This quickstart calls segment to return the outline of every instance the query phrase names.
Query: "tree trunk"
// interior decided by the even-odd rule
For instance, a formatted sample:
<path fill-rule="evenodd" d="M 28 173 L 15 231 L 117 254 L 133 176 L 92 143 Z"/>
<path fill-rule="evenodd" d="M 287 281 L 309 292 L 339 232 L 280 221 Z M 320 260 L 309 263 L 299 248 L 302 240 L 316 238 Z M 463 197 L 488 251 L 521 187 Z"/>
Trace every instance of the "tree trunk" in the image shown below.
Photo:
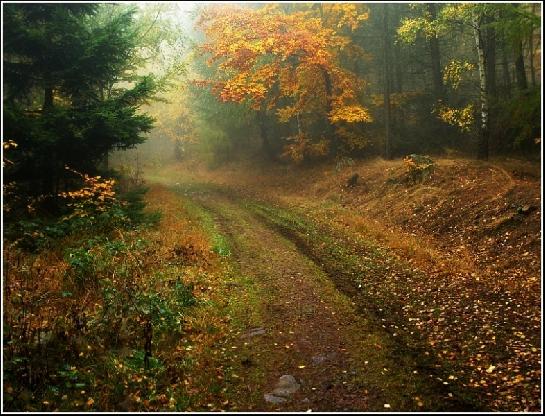
<path fill-rule="evenodd" d="M 506 96 L 509 97 L 511 96 L 511 80 L 510 76 L 508 59 L 507 58 L 506 45 L 504 44 L 502 48 L 502 64 L 503 82 L 505 90 Z"/>
<path fill-rule="evenodd" d="M 478 62 L 480 86 L 481 116 L 481 124 L 479 134 L 477 159 L 488 160 L 489 128 L 488 88 L 487 81 L 487 68 L 483 42 L 483 35 L 481 27 L 481 15 L 475 14 L 473 21 L 474 34 L 478 57 Z"/>
<path fill-rule="evenodd" d="M 536 87 L 536 79 L 534 61 L 533 51 L 534 47 L 533 43 L 533 34 L 531 34 L 529 39 L 530 59 L 529 61 L 530 65 L 530 71 L 531 77 L 532 87 Z"/>
<path fill-rule="evenodd" d="M 268 134 L 266 123 L 266 118 L 265 111 L 261 110 L 257 115 L 257 119 L 260 129 L 260 133 L 262 140 L 262 149 L 266 157 L 271 158 L 273 157 L 273 153 L 272 148 Z"/>
<path fill-rule="evenodd" d="M 394 60 L 394 66 L 395 84 L 393 88 L 396 93 L 403 93 L 404 87 L 404 76 L 405 68 L 403 59 L 400 48 L 394 46 L 393 50 Z"/>
<path fill-rule="evenodd" d="M 391 55 L 392 59 L 391 72 L 391 79 L 390 92 L 401 96 L 403 92 L 404 82 L 404 73 L 406 69 L 405 62 L 403 58 L 403 50 L 400 44 L 394 44 L 391 45 Z M 400 105 L 393 108 L 391 112 L 391 123 L 392 135 L 395 137 L 400 137 L 405 130 L 405 118 L 403 114 L 403 106 Z M 390 22 L 396 27 L 399 23 L 402 17 L 401 11 L 399 8 L 395 8 L 389 11 L 392 18 Z"/>
<path fill-rule="evenodd" d="M 44 194 L 56 193 L 55 190 L 57 182 L 58 174 L 56 167 L 56 154 L 50 154 L 46 161 L 46 166 L 43 170 L 42 174 L 41 189 L 41 193 Z M 42 108 L 42 112 L 45 113 L 49 111 L 53 108 L 53 87 L 48 74 L 45 74 L 44 79 L 44 96 Z"/>
<path fill-rule="evenodd" d="M 494 28 L 488 27 L 485 32 L 486 38 L 486 56 L 485 54 L 487 77 L 487 84 L 489 97 L 495 98 L 497 97 L 496 68 L 496 34 Z"/>
<path fill-rule="evenodd" d="M 531 77 L 532 87 L 536 88 L 536 79 L 534 61 L 534 32 L 533 29 L 529 37 L 529 57 L 530 71 Z M 535 15 L 536 9 L 536 4 L 532 4 L 532 11 Z"/>
<path fill-rule="evenodd" d="M 43 112 L 47 111 L 53 108 L 53 88 L 52 84 L 49 79 L 49 76 L 46 75 L 44 81 L 44 97 L 42 109 Z"/>
<path fill-rule="evenodd" d="M 331 151 L 333 156 L 337 156 L 339 149 L 339 139 L 335 132 L 335 127 L 331 123 L 328 118 L 333 108 L 332 103 L 332 84 L 330 74 L 322 67 L 322 73 L 324 78 L 324 82 L 326 95 L 326 109 L 327 117 L 326 115 L 327 130 L 327 134 L 331 144 Z"/>
<path fill-rule="evenodd" d="M 403 76 L 404 68 L 400 48 L 394 45 L 393 50 L 392 86 L 391 87 L 394 93 L 402 95 L 403 90 Z M 403 114 L 402 106 L 398 106 L 392 110 L 392 128 L 395 137 L 399 137 L 404 132 L 405 126 L 405 120 Z"/>
<path fill-rule="evenodd" d="M 391 149 L 391 115 L 390 92 L 390 87 L 391 83 L 390 76 L 390 42 L 388 18 L 388 4 L 383 4 L 383 14 L 384 48 L 383 46 L 384 54 L 384 108 L 385 128 L 384 151 L 384 157 L 388 160 L 392 158 Z"/>
<path fill-rule="evenodd" d="M 526 74 L 523 54 L 523 50 L 522 41 L 517 42 L 517 54 L 515 62 L 516 77 L 517 83 L 519 90 L 526 90 L 528 86 Z"/>
<path fill-rule="evenodd" d="M 442 75 L 439 42 L 437 36 L 431 36 L 429 42 L 429 48 L 431 60 L 431 64 L 433 84 L 433 89 L 435 99 L 440 99 L 444 98 L 445 93 Z M 435 20 L 437 16 L 435 3 L 429 3 L 427 6 L 428 11 L 432 20 Z"/>

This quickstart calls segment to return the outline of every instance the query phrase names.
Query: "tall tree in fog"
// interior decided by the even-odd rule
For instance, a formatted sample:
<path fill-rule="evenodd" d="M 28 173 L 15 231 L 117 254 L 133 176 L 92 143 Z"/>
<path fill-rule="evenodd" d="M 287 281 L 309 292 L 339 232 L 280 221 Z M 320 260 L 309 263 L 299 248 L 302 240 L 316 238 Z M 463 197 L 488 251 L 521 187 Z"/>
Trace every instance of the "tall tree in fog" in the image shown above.
<path fill-rule="evenodd" d="M 384 150 L 384 157 L 387 159 L 391 159 L 392 155 L 391 148 L 392 133 L 391 132 L 391 105 L 390 101 L 391 87 L 391 59 L 390 55 L 391 43 L 389 19 L 389 5 L 385 3 L 383 6 L 383 49 L 384 53 L 383 57 L 384 71 L 384 119 L 385 127 Z"/>
<path fill-rule="evenodd" d="M 288 14 L 283 9 L 272 5 L 255 10 L 236 7 L 210 7 L 203 12 L 199 22 L 207 40 L 201 49 L 220 70 L 220 79 L 206 80 L 202 84 L 211 86 L 221 101 L 246 102 L 263 117 L 266 112 L 274 111 L 278 121 L 282 123 L 295 123 L 296 129 L 284 147 L 284 155 L 294 160 L 301 160 L 307 155 L 327 154 L 329 149 L 339 147 L 329 126 L 346 129 L 351 124 L 371 121 L 367 111 L 358 101 L 359 82 L 356 75 L 340 65 L 338 54 L 351 40 L 324 25 L 324 9 L 320 13 L 320 19 L 314 18 L 314 10 L 295 10 Z M 312 124 L 325 125 L 329 135 L 313 134 Z M 261 129 L 266 151 L 271 149 L 266 128 Z M 359 12 L 355 9 L 340 11 L 345 14 L 354 13 L 357 22 Z"/>
<path fill-rule="evenodd" d="M 4 10 L 4 89 L 4 135 L 19 145 L 14 155 L 16 163 L 9 179 L 26 186 L 28 192 L 57 193 L 66 174 L 66 165 L 90 172 L 110 149 L 131 147 L 144 141 L 143 134 L 151 129 L 152 120 L 148 115 L 138 113 L 139 106 L 154 92 L 155 84 L 153 77 L 137 75 L 132 64 L 138 49 L 138 33 L 135 29 L 135 9 L 115 5 L 106 15 L 101 13 L 104 6 L 83 4 L 6 4 Z"/>

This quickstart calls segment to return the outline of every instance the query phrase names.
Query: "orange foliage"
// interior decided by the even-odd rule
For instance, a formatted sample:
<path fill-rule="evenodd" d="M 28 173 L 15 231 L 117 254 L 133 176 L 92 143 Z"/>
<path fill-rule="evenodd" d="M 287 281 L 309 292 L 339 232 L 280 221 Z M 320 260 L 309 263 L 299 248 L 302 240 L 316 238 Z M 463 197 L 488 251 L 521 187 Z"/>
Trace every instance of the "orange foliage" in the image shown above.
<path fill-rule="evenodd" d="M 359 27 L 362 21 L 367 20 L 369 16 L 367 8 L 364 4 L 350 3 L 335 3 L 331 4 L 324 4 L 322 5 L 324 16 L 324 23 L 331 27 L 341 28 L 346 27 L 353 31 Z"/>
<path fill-rule="evenodd" d="M 354 74 L 341 67 L 339 60 L 340 52 L 352 44 L 349 38 L 341 35 L 337 30 L 344 28 L 354 29 L 367 17 L 364 6 L 349 4 L 323 5 L 318 18 L 315 7 L 300 6 L 288 15 L 280 5 L 269 4 L 256 10 L 233 5 L 209 6 L 202 11 L 198 26 L 204 33 L 206 41 L 200 48 L 200 53 L 209 56 L 208 65 L 216 64 L 224 81 L 200 80 L 198 85 L 212 85 L 212 91 L 224 102 L 248 102 L 254 110 L 275 109 L 279 121 L 285 122 L 305 113 L 323 114 L 332 123 L 358 123 L 371 121 L 370 113 L 358 103 L 357 98 L 363 86 L 361 80 Z M 278 109 L 277 103 L 280 98 L 288 99 L 289 104 Z M 293 145 L 288 145 L 287 153 L 291 154 Z M 298 145 L 310 139 L 306 135 L 304 141 L 298 140 Z"/>
<path fill-rule="evenodd" d="M 281 157 L 288 158 L 297 163 L 301 162 L 308 156 L 322 156 L 327 154 L 328 150 L 328 142 L 323 138 L 317 142 L 313 142 L 303 133 L 301 133 L 288 139 L 292 142 L 285 146 L 283 155 Z"/>
<path fill-rule="evenodd" d="M 92 212 L 104 212 L 116 202 L 115 192 L 113 188 L 115 184 L 114 180 L 103 179 L 99 176 L 93 177 L 86 174 L 82 174 L 68 167 L 65 168 L 74 173 L 83 179 L 84 185 L 80 190 L 59 193 L 59 196 L 72 201 L 66 205 L 73 207 L 74 211 L 68 218 L 89 216 Z"/>

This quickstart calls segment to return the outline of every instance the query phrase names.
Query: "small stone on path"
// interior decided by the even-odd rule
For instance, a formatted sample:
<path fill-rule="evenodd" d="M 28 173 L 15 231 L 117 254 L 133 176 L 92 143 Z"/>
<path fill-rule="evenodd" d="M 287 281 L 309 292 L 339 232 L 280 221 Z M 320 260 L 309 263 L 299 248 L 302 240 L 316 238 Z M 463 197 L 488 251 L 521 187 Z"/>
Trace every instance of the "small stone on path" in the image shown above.
<path fill-rule="evenodd" d="M 282 375 L 279 379 L 273 391 L 264 395 L 265 400 L 270 403 L 279 404 L 285 402 L 290 395 L 295 393 L 300 387 L 300 385 L 292 375 Z"/>
<path fill-rule="evenodd" d="M 272 393 L 276 396 L 287 397 L 292 394 L 299 390 L 300 386 L 292 375 L 285 375 L 281 376 Z"/>
<path fill-rule="evenodd" d="M 317 365 L 323 363 L 326 359 L 326 357 L 322 355 L 312 356 L 312 362 Z"/>
<path fill-rule="evenodd" d="M 252 337 L 259 335 L 263 335 L 267 332 L 266 331 L 264 328 L 260 327 L 252 329 L 250 331 L 243 335 L 243 337 L 251 338 Z"/>
<path fill-rule="evenodd" d="M 265 401 L 271 403 L 275 404 L 279 404 L 283 403 L 287 401 L 287 399 L 282 397 L 278 397 L 271 394 L 264 394 Z"/>

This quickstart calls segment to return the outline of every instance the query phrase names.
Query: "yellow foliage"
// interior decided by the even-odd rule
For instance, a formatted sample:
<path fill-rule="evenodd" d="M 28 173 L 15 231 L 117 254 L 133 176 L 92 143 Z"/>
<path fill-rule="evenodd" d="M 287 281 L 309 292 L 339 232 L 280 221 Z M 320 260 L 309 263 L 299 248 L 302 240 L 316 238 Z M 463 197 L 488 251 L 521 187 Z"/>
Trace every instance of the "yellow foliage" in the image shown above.
<path fill-rule="evenodd" d="M 69 219 L 75 217 L 84 217 L 88 216 L 94 212 L 104 212 L 116 202 L 116 195 L 114 190 L 115 180 L 111 179 L 110 180 L 101 178 L 101 176 L 90 176 L 79 172 L 66 166 L 65 169 L 75 174 L 81 178 L 84 183 L 83 187 L 75 191 L 62 192 L 57 195 L 72 202 L 66 204 L 74 209 L 73 213 L 64 218 Z"/>
<path fill-rule="evenodd" d="M 475 69 L 474 65 L 468 62 L 464 62 L 456 60 L 453 60 L 447 64 L 443 70 L 443 79 L 446 84 L 450 84 L 455 91 L 458 88 L 462 80 L 462 76 L 464 72 L 471 71 Z"/>
<path fill-rule="evenodd" d="M 278 118 L 280 122 L 286 123 L 287 122 L 293 117 L 297 114 L 297 109 L 292 106 L 288 106 L 283 108 L 278 109 L 276 113 Z"/>
<path fill-rule="evenodd" d="M 3 142 L 3 150 L 5 151 L 19 147 L 18 146 L 18 144 L 12 140 L 7 140 Z M 4 157 L 2 161 L 2 166 L 4 167 L 9 165 L 13 165 L 13 162 L 10 160 Z"/>
<path fill-rule="evenodd" d="M 335 108 L 330 112 L 329 119 L 332 123 L 345 122 L 349 123 L 364 122 L 371 122 L 372 118 L 366 109 L 358 105 L 346 105 L 341 107 Z"/>
<path fill-rule="evenodd" d="M 18 144 L 12 140 L 5 140 L 7 141 L 3 141 L 3 149 L 5 150 L 9 150 L 9 149 L 18 147 Z"/>
<path fill-rule="evenodd" d="M 345 127 L 338 127 L 336 131 L 337 136 L 341 138 L 343 142 L 349 150 L 360 150 L 365 148 L 369 144 L 369 140 L 365 137 L 359 132 L 355 131 L 352 129 Z"/>
<path fill-rule="evenodd" d="M 328 143 L 324 138 L 316 142 L 311 141 L 311 139 L 303 133 L 297 135 L 290 138 L 291 143 L 285 146 L 282 157 L 287 158 L 297 163 L 299 163 L 309 156 L 311 157 L 322 156 L 328 153 Z"/>
<path fill-rule="evenodd" d="M 325 19 L 327 24 L 334 28 L 339 29 L 346 27 L 353 31 L 357 29 L 363 21 L 367 20 L 369 16 L 368 9 L 364 4 L 348 3 L 335 3 L 331 4 L 322 4 Z"/>
<path fill-rule="evenodd" d="M 435 111 L 440 119 L 446 123 L 458 127 L 461 131 L 465 132 L 469 132 L 474 124 L 475 119 L 474 114 L 474 109 L 473 104 L 469 104 L 465 107 L 458 109 L 449 107 L 441 104 Z"/>

